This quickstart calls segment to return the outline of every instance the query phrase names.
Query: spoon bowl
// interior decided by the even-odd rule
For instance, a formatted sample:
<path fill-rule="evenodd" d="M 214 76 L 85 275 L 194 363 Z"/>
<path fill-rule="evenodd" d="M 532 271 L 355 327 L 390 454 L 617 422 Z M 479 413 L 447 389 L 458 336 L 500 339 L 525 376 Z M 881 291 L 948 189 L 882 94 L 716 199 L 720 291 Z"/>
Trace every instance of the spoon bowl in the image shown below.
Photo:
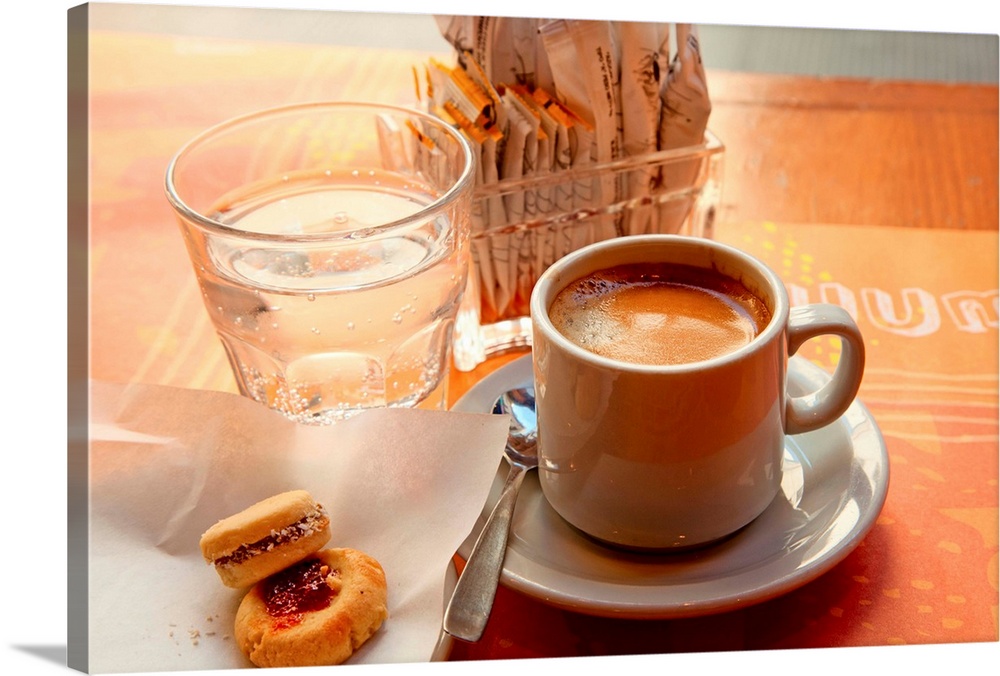
<path fill-rule="evenodd" d="M 534 391 L 531 386 L 507 391 L 498 398 L 493 408 L 493 413 L 510 415 L 509 434 L 504 454 L 510 462 L 517 462 L 534 467 L 538 465 L 537 440 L 537 422 Z"/>

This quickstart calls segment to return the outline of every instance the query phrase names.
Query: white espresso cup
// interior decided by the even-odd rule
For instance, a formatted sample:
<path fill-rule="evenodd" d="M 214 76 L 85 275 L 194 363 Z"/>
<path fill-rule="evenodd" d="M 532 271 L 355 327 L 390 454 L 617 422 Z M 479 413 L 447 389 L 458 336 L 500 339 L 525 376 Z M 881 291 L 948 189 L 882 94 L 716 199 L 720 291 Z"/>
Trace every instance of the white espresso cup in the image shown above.
<path fill-rule="evenodd" d="M 533 365 L 539 434 L 539 479 L 544 496 L 557 513 L 582 532 L 606 544 L 638 550 L 673 550 L 711 543 L 736 532 L 759 516 L 774 499 L 780 487 L 785 436 L 814 430 L 838 420 L 855 398 L 864 370 L 864 344 L 857 325 L 846 311 L 836 305 L 820 304 L 791 308 L 783 282 L 765 264 L 738 249 L 706 239 L 665 235 L 615 238 L 587 246 L 555 262 L 539 279 L 529 300 L 533 333 Z M 554 324 L 549 310 L 558 293 L 577 279 L 618 265 L 653 262 L 696 266 L 737 280 L 769 309 L 770 319 L 750 341 L 720 356 L 679 364 L 640 364 L 596 354 L 568 338 Z M 786 390 L 788 360 L 807 339 L 828 334 L 841 337 L 842 351 L 832 379 L 818 391 L 792 398 Z"/>

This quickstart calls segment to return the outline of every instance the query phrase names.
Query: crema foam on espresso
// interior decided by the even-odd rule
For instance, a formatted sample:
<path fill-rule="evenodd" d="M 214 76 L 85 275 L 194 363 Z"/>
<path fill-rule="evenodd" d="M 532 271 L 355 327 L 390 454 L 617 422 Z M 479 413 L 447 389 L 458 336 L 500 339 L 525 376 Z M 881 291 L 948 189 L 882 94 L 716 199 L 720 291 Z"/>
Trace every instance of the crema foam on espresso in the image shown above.
<path fill-rule="evenodd" d="M 557 330 L 576 344 L 593 353 L 616 360 L 648 365 L 672 365 L 702 361 L 729 353 L 752 341 L 769 323 L 771 315 L 765 303 L 738 281 L 716 271 L 671 263 L 642 263 L 617 266 L 597 271 L 576 280 L 558 293 L 549 309 L 549 316 Z"/>

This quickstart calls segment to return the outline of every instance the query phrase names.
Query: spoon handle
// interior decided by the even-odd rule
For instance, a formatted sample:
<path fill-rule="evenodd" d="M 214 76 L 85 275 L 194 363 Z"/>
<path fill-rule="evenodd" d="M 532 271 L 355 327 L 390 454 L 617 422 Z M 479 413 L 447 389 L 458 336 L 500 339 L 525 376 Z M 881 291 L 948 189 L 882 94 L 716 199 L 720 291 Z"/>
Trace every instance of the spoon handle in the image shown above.
<path fill-rule="evenodd" d="M 525 474 L 524 467 L 512 463 L 499 498 L 487 520 L 471 552 L 444 614 L 443 630 L 456 638 L 475 643 L 481 638 L 491 612 L 503 564 L 517 493 Z"/>

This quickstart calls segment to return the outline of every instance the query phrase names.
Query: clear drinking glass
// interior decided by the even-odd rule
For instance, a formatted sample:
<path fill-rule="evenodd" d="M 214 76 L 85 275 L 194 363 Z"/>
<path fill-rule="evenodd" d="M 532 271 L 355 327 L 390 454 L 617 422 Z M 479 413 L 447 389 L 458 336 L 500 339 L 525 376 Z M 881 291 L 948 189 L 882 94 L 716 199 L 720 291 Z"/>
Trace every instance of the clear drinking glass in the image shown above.
<path fill-rule="evenodd" d="M 469 211 L 475 164 L 468 142 L 446 123 L 419 110 L 368 104 L 312 103 L 267 110 L 234 119 L 207 130 L 183 147 L 170 163 L 166 178 L 166 195 L 177 215 L 208 312 L 227 353 L 241 393 L 301 422 L 326 424 L 371 407 L 445 408 L 455 317 L 466 286 L 469 263 Z"/>

